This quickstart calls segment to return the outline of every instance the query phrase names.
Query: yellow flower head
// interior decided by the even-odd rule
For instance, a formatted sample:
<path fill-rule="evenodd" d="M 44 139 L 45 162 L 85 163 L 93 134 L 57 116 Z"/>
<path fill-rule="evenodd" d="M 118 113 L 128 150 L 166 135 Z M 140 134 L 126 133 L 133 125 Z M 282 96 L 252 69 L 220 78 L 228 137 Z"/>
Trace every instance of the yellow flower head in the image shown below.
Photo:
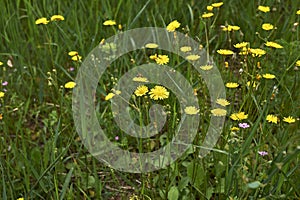
<path fill-rule="evenodd" d="M 266 51 L 259 48 L 254 49 L 250 48 L 249 51 L 252 55 L 254 57 L 261 57 L 261 56 L 266 54 Z"/>
<path fill-rule="evenodd" d="M 169 59 L 168 55 L 157 55 L 159 56 L 155 58 L 156 63 L 160 65 L 163 65 L 168 63 L 169 61 Z"/>
<path fill-rule="evenodd" d="M 248 114 L 246 114 L 243 112 L 238 112 L 240 113 L 235 113 L 231 114 L 230 118 L 235 121 L 238 121 L 243 120 L 248 118 Z"/>
<path fill-rule="evenodd" d="M 300 9 L 295 13 L 298 15 L 300 15 Z"/>
<path fill-rule="evenodd" d="M 21 197 L 16 200 L 25 200 L 23 199 L 25 198 Z"/>
<path fill-rule="evenodd" d="M 270 12 L 270 7 L 268 6 L 258 6 L 258 10 L 259 10 L 265 13 Z"/>
<path fill-rule="evenodd" d="M 143 77 L 134 77 L 132 80 L 136 82 L 146 82 L 144 83 L 149 82 L 147 78 Z"/>
<path fill-rule="evenodd" d="M 228 88 L 236 88 L 240 85 L 238 83 L 232 82 L 228 82 L 228 84 L 227 82 L 225 86 Z"/>
<path fill-rule="evenodd" d="M 155 100 L 162 99 L 167 99 L 169 97 L 169 93 L 165 87 L 161 86 L 156 86 L 150 90 L 149 95 L 150 93 L 150 98 Z"/>
<path fill-rule="evenodd" d="M 67 54 L 70 56 L 74 56 L 78 55 L 78 52 L 76 51 L 71 51 Z"/>
<path fill-rule="evenodd" d="M 243 48 L 249 45 L 249 42 L 240 42 L 242 43 L 238 43 L 233 46 L 236 48 Z"/>
<path fill-rule="evenodd" d="M 267 115 L 266 119 L 268 122 L 277 124 L 278 120 L 278 117 L 274 115 L 270 114 L 268 115 Z"/>
<path fill-rule="evenodd" d="M 221 54 L 222 55 L 232 55 L 235 53 L 233 51 L 225 49 L 220 49 L 216 51 L 218 52 L 217 53 Z"/>
<path fill-rule="evenodd" d="M 184 52 L 188 52 L 192 50 L 193 49 L 189 46 L 184 46 L 180 48 L 180 51 Z"/>
<path fill-rule="evenodd" d="M 186 56 L 186 59 L 191 61 L 195 61 L 199 59 L 201 57 L 198 55 L 193 54 L 191 55 Z"/>
<path fill-rule="evenodd" d="M 222 6 L 223 4 L 223 2 L 217 2 L 219 3 L 215 3 L 211 4 L 212 7 L 217 8 Z"/>
<path fill-rule="evenodd" d="M 158 44 L 154 43 L 149 43 L 144 46 L 147 48 L 158 48 Z"/>
<path fill-rule="evenodd" d="M 262 77 L 266 79 L 274 79 L 275 77 L 275 75 L 267 73 L 265 74 L 263 74 Z"/>
<path fill-rule="evenodd" d="M 286 117 L 284 117 L 283 121 L 289 123 L 294 123 L 295 122 L 295 118 L 294 118 L 290 116 Z"/>
<path fill-rule="evenodd" d="M 70 89 L 74 88 L 76 85 L 76 83 L 72 81 L 68 82 L 67 82 L 64 87 Z"/>
<path fill-rule="evenodd" d="M 74 61 L 80 61 L 82 58 L 82 56 L 76 55 L 74 57 L 73 55 L 71 59 Z"/>
<path fill-rule="evenodd" d="M 3 65 L 3 62 L 0 61 L 0 66 Z"/>
<path fill-rule="evenodd" d="M 40 24 L 48 24 L 49 22 L 50 21 L 46 19 L 48 18 L 43 17 L 38 19 L 35 21 L 35 24 L 39 25 Z"/>
<path fill-rule="evenodd" d="M 205 66 L 200 66 L 200 70 L 201 69 L 205 71 L 211 70 L 213 67 L 212 65 L 203 65 Z"/>
<path fill-rule="evenodd" d="M 180 23 L 176 20 L 175 20 L 170 23 L 169 24 L 166 29 L 167 29 L 168 32 L 173 32 L 178 28 L 180 27 Z"/>
<path fill-rule="evenodd" d="M 297 60 L 296 62 L 296 66 L 300 66 L 300 60 Z"/>
<path fill-rule="evenodd" d="M 212 6 L 208 6 L 206 7 L 208 11 L 212 11 L 214 7 Z"/>
<path fill-rule="evenodd" d="M 209 18 L 213 16 L 215 14 L 213 13 L 209 12 L 211 13 L 206 13 L 202 14 L 202 16 L 200 17 L 205 18 Z"/>
<path fill-rule="evenodd" d="M 264 44 L 267 45 L 265 46 L 276 48 L 282 48 L 284 47 L 279 44 L 275 42 L 268 42 Z"/>
<path fill-rule="evenodd" d="M 4 92 L 0 92 L 0 98 L 4 97 L 5 93 Z"/>
<path fill-rule="evenodd" d="M 239 26 L 229 25 L 226 27 L 227 26 L 223 27 L 222 31 L 223 30 L 224 31 L 228 31 L 228 32 L 232 31 L 236 31 L 240 29 L 240 27 Z"/>
<path fill-rule="evenodd" d="M 111 99 L 115 96 L 115 94 L 111 92 L 112 93 L 108 93 L 105 98 L 106 102 L 107 101 Z"/>
<path fill-rule="evenodd" d="M 107 20 L 103 22 L 103 25 L 107 26 L 111 26 L 116 25 L 116 21 L 114 20 Z"/>
<path fill-rule="evenodd" d="M 184 111 L 186 114 L 191 115 L 195 115 L 199 113 L 199 109 L 195 108 L 197 107 L 191 106 L 189 106 L 185 108 Z"/>
<path fill-rule="evenodd" d="M 270 30 L 274 29 L 274 26 L 272 24 L 268 23 L 264 23 L 263 25 L 262 23 L 262 29 L 267 30 L 267 31 Z"/>
<path fill-rule="evenodd" d="M 231 127 L 230 130 L 234 132 L 237 131 L 241 130 L 237 127 Z"/>
<path fill-rule="evenodd" d="M 51 21 L 63 21 L 64 19 L 65 18 L 61 15 L 54 15 L 51 17 Z"/>
<path fill-rule="evenodd" d="M 227 112 L 225 109 L 217 108 L 212 110 L 211 111 L 212 115 L 215 116 L 226 116 Z"/>
<path fill-rule="evenodd" d="M 154 60 L 158 58 L 156 53 L 155 55 L 151 55 L 150 58 L 152 60 Z"/>
<path fill-rule="evenodd" d="M 229 101 L 225 99 L 220 98 L 216 100 L 216 103 L 220 105 L 226 107 L 224 106 L 230 105 L 230 102 Z"/>
<path fill-rule="evenodd" d="M 136 96 L 141 96 L 145 95 L 148 91 L 148 87 L 144 85 L 140 85 L 142 86 L 138 86 L 134 93 Z"/>

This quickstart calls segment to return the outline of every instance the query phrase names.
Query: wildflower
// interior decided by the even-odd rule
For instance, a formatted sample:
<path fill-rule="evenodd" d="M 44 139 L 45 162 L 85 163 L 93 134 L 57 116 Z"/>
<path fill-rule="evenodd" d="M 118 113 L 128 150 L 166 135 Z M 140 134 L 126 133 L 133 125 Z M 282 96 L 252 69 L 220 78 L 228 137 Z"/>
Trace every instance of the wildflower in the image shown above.
<path fill-rule="evenodd" d="M 162 99 L 167 99 L 169 97 L 169 93 L 165 87 L 161 86 L 156 86 L 150 90 L 149 95 L 150 93 L 150 98 L 155 100 Z"/>
<path fill-rule="evenodd" d="M 38 19 L 35 21 L 35 24 L 39 25 L 40 24 L 48 24 L 49 22 L 50 21 L 46 19 L 48 18 L 43 17 Z"/>
<path fill-rule="evenodd" d="M 193 55 L 188 55 L 186 58 L 187 60 L 194 61 L 198 60 L 200 57 L 199 55 L 191 54 Z"/>
<path fill-rule="evenodd" d="M 74 61 L 78 61 L 82 59 L 82 57 L 78 55 L 74 56 L 73 55 L 71 59 Z"/>
<path fill-rule="evenodd" d="M 53 21 L 63 21 L 64 19 L 65 18 L 61 15 L 53 15 L 50 20 Z"/>
<path fill-rule="evenodd" d="M 265 74 L 263 74 L 262 77 L 266 79 L 274 79 L 275 77 L 275 75 L 267 73 Z"/>
<path fill-rule="evenodd" d="M 107 20 L 103 22 L 103 25 L 107 26 L 111 26 L 116 25 L 116 22 L 113 20 Z"/>
<path fill-rule="evenodd" d="M 228 88 L 236 88 L 240 85 L 238 83 L 232 82 L 228 82 L 228 84 L 227 82 L 225 86 Z"/>
<path fill-rule="evenodd" d="M 208 11 L 212 11 L 214 7 L 212 6 L 208 6 L 206 7 Z"/>
<path fill-rule="evenodd" d="M 147 78 L 143 77 L 134 77 L 132 80 L 136 82 L 149 82 Z"/>
<path fill-rule="evenodd" d="M 16 200 L 25 200 L 23 199 L 25 198 L 21 197 Z"/>
<path fill-rule="evenodd" d="M 3 118 L 3 116 L 0 112 L 0 120 L 4 119 Z"/>
<path fill-rule="evenodd" d="M 0 98 L 4 97 L 5 93 L 4 92 L 0 92 Z"/>
<path fill-rule="evenodd" d="M 278 117 L 274 115 L 270 114 L 268 115 L 267 115 L 266 119 L 268 122 L 277 124 L 278 120 Z"/>
<path fill-rule="evenodd" d="M 233 51 L 225 49 L 220 49 L 216 51 L 218 52 L 217 53 L 221 54 L 222 55 L 232 55 L 235 53 Z"/>
<path fill-rule="evenodd" d="M 157 48 L 158 46 L 158 44 L 154 43 L 149 43 L 144 46 L 147 48 Z"/>
<path fill-rule="evenodd" d="M 229 67 L 229 63 L 226 61 L 224 62 L 225 68 L 228 68 Z"/>
<path fill-rule="evenodd" d="M 73 67 L 71 67 L 68 69 L 70 72 L 75 70 L 75 68 Z"/>
<path fill-rule="evenodd" d="M 135 93 L 136 96 L 141 96 L 145 95 L 148 91 L 148 87 L 144 85 L 140 85 L 142 86 L 138 86 L 134 93 Z"/>
<path fill-rule="evenodd" d="M 216 103 L 220 105 L 226 107 L 224 106 L 230 105 L 230 102 L 229 101 L 225 99 L 220 98 L 216 100 Z"/>
<path fill-rule="evenodd" d="M 272 24 L 268 23 L 264 23 L 263 25 L 262 23 L 262 29 L 267 30 L 267 31 L 270 30 L 274 29 L 274 26 Z"/>
<path fill-rule="evenodd" d="M 240 42 L 242 43 L 238 43 L 233 46 L 236 48 L 242 48 L 246 47 L 249 43 L 250 42 Z"/>
<path fill-rule="evenodd" d="M 245 129 L 245 128 L 249 128 L 251 126 L 249 124 L 245 123 L 239 123 L 239 127 Z"/>
<path fill-rule="evenodd" d="M 78 55 L 78 52 L 76 51 L 71 51 L 67 54 L 70 56 L 74 56 Z"/>
<path fill-rule="evenodd" d="M 70 89 L 74 88 L 76 85 L 76 83 L 72 81 L 68 82 L 67 82 L 64 87 Z"/>
<path fill-rule="evenodd" d="M 200 66 L 201 69 L 205 71 L 211 70 L 213 67 L 212 65 L 203 65 L 205 66 Z"/>
<path fill-rule="evenodd" d="M 212 7 L 217 8 L 222 6 L 223 4 L 223 2 L 217 2 L 219 3 L 215 3 L 211 4 Z"/>
<path fill-rule="evenodd" d="M 253 57 L 257 57 L 258 56 L 259 57 L 266 54 L 266 51 L 259 48 L 254 49 L 250 48 L 249 51 L 252 55 Z"/>
<path fill-rule="evenodd" d="M 259 10 L 265 13 L 270 12 L 270 7 L 268 6 L 258 6 L 258 10 Z"/>
<path fill-rule="evenodd" d="M 0 66 L 3 65 L 3 62 L 0 61 Z"/>
<path fill-rule="evenodd" d="M 267 45 L 265 46 L 276 48 L 282 48 L 284 47 L 279 44 L 274 42 L 268 42 L 264 44 Z"/>
<path fill-rule="evenodd" d="M 118 141 L 119 140 L 119 136 L 115 136 L 115 140 Z"/>
<path fill-rule="evenodd" d="M 226 116 L 227 112 L 225 109 L 217 108 L 212 110 L 211 109 L 211 113 L 214 115 L 212 116 Z"/>
<path fill-rule="evenodd" d="M 256 82 L 252 82 L 252 86 L 254 89 L 257 85 L 257 83 Z M 247 81 L 247 86 L 250 87 L 251 83 L 250 81 Z"/>
<path fill-rule="evenodd" d="M 105 97 L 106 102 L 107 101 L 113 98 L 115 95 L 114 93 L 108 93 Z"/>
<path fill-rule="evenodd" d="M 210 12 L 208 13 L 201 14 L 203 15 L 200 17 L 205 18 L 209 18 L 213 16 L 215 14 Z"/>
<path fill-rule="evenodd" d="M 296 66 L 300 66 L 300 60 L 297 60 L 296 62 Z M 1 65 L 1 64 L 0 63 L 0 65 Z"/>
<path fill-rule="evenodd" d="M 184 109 L 184 110 L 186 114 L 190 115 L 194 115 L 198 114 L 199 111 L 200 110 L 193 106 L 189 106 Z"/>
<path fill-rule="evenodd" d="M 290 116 L 286 117 L 284 117 L 283 121 L 289 123 L 294 123 L 295 122 L 295 118 L 294 118 Z"/>
<path fill-rule="evenodd" d="M 166 55 L 158 55 L 158 58 L 157 56 L 155 60 L 157 64 L 162 65 L 167 64 L 169 61 L 169 57 Z"/>
<path fill-rule="evenodd" d="M 180 51 L 184 52 L 188 52 L 192 50 L 193 49 L 189 46 L 184 46 L 180 48 Z"/>
<path fill-rule="evenodd" d="M 150 59 L 153 60 L 157 59 L 157 54 L 153 55 L 152 56 L 151 54 Z"/>
<path fill-rule="evenodd" d="M 167 29 L 168 32 L 173 32 L 178 28 L 180 27 L 180 23 L 176 20 L 175 20 L 170 23 L 169 24 L 166 29 Z"/>
<path fill-rule="evenodd" d="M 262 156 L 268 155 L 268 152 L 264 151 L 258 151 L 258 154 Z"/>
<path fill-rule="evenodd" d="M 241 130 L 237 127 L 231 127 L 230 130 L 233 131 L 238 131 Z"/>
<path fill-rule="evenodd" d="M 227 26 L 223 27 L 223 29 L 221 30 L 231 32 L 232 31 L 236 31 L 240 29 L 240 27 L 239 26 L 229 25 L 226 27 Z"/>
<path fill-rule="evenodd" d="M 300 9 L 295 13 L 298 15 L 300 15 Z"/>
<path fill-rule="evenodd" d="M 5 80 L 2 84 L 3 86 L 7 86 L 8 84 L 7 80 L 6 82 Z"/>
<path fill-rule="evenodd" d="M 248 114 L 246 114 L 243 112 L 238 112 L 240 113 L 235 113 L 231 114 L 230 118 L 235 121 L 238 121 L 243 120 L 248 118 Z"/>

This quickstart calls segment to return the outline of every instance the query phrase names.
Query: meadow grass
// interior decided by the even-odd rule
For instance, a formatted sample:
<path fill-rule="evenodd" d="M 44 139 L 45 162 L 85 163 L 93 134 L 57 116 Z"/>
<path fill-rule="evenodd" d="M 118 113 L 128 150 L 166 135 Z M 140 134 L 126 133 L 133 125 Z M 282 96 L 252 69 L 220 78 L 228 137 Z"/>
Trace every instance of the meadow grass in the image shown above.
<path fill-rule="evenodd" d="M 299 119 L 300 115 L 299 72 L 300 63 L 296 63 L 300 58 L 300 15 L 296 14 L 300 7 L 300 2 L 292 0 L 284 1 L 245 1 L 225 0 L 221 7 L 213 9 L 214 16 L 205 19 L 201 16 L 214 1 L 150 1 L 118 1 L 98 0 L 88 1 L 78 0 L 53 2 L 49 0 L 34 1 L 26 0 L 9 1 L 4 0 L 0 2 L 1 11 L 0 30 L 1 37 L 0 54 L 0 72 L 1 90 L 5 95 L 1 97 L 0 146 L 0 199 L 7 199 L 172 199 L 300 199 L 300 138 Z M 98 161 L 84 147 L 76 131 L 72 115 L 72 90 L 64 87 L 67 82 L 75 80 L 76 74 L 81 66 L 81 61 L 75 61 L 67 54 L 71 51 L 77 51 L 83 60 L 104 39 L 126 30 L 142 27 L 166 27 L 173 19 L 181 23 L 177 31 L 181 32 L 201 43 L 213 59 L 220 72 L 225 83 L 232 82 L 240 83 L 238 88 L 226 88 L 227 100 L 231 103 L 226 107 L 227 113 L 222 135 L 213 150 L 205 158 L 199 158 L 203 133 L 207 130 L 211 113 L 208 90 L 195 70 L 181 58 L 168 52 L 155 50 L 131 52 L 115 61 L 99 81 L 96 96 L 96 107 L 100 124 L 110 139 L 122 148 L 137 152 L 155 150 L 169 142 L 181 116 L 175 95 L 171 93 L 169 98 L 160 101 L 169 115 L 167 124 L 164 128 L 164 133 L 148 139 L 141 140 L 128 136 L 114 123 L 109 101 L 104 99 L 122 75 L 128 70 L 145 63 L 155 63 L 148 57 L 154 53 L 168 55 L 170 59 L 168 64 L 181 73 L 192 83 L 199 101 L 200 115 L 200 126 L 192 148 L 167 168 L 152 172 L 137 174 L 117 171 Z M 144 114 L 155 101 L 150 98 L 142 98 L 133 96 L 129 103 L 139 108 Z M 242 50 L 233 47 L 239 42 L 249 42 L 251 49 L 258 48 L 265 50 L 267 54 L 253 57 L 250 49 L 243 50 L 248 55 L 239 55 Z M 35 21 L 42 17 L 49 18 L 57 14 L 62 15 L 65 20 L 50 22 L 46 24 L 36 25 Z M 150 118 L 142 116 L 141 112 L 132 111 L 131 115 L 137 124 L 147 124 Z M 240 121 L 233 120 L 230 115 L 243 111 L 249 117 Z M 218 49 L 234 50 L 234 55 L 226 56 L 218 54 Z M 283 46 L 279 49 L 265 46 L 266 41 L 273 41 Z M 262 29 L 262 23 L 272 23 L 275 28 L 269 31 Z M 238 31 L 223 31 L 229 25 L 240 26 Z M 258 5 L 270 6 L 270 12 L 258 11 Z M 116 25 L 109 27 L 102 24 L 107 20 L 116 20 Z M 295 123 L 287 123 L 282 120 L 289 115 L 295 119 Z M 247 123 L 251 127 L 234 129 L 240 123 Z M 273 123 L 266 120 L 269 114 L 277 116 Z M 268 79 L 261 76 L 267 73 L 275 75 L 275 79 Z M 150 89 L 156 85 L 148 85 Z M 268 155 L 260 155 L 263 151 Z"/>

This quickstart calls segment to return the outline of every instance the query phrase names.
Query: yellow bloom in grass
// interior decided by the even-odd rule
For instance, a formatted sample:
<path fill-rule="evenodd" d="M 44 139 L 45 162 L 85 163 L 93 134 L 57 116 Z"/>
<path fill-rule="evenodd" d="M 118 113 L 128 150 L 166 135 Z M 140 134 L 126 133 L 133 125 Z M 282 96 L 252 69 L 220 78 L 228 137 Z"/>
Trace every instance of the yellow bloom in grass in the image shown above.
<path fill-rule="evenodd" d="M 170 23 L 169 24 L 166 29 L 167 29 L 168 32 L 173 32 L 178 28 L 180 27 L 180 23 L 176 20 L 175 20 Z"/>
<path fill-rule="evenodd" d="M 254 57 L 261 57 L 261 56 L 266 54 L 266 51 L 262 49 L 258 48 L 254 49 L 250 48 L 249 51 L 252 55 Z"/>
<path fill-rule="evenodd" d="M 270 7 L 268 6 L 258 6 L 258 10 L 259 10 L 265 13 L 270 12 Z"/>
<path fill-rule="evenodd" d="M 186 58 L 187 60 L 194 61 L 198 60 L 200 57 L 199 55 L 191 54 L 193 55 L 188 55 Z"/>
<path fill-rule="evenodd" d="M 300 15 L 300 9 L 295 13 L 298 15 Z"/>
<path fill-rule="evenodd" d="M 295 118 L 294 118 L 290 116 L 286 117 L 284 117 L 283 121 L 289 123 L 294 123 L 295 122 Z"/>
<path fill-rule="evenodd" d="M 73 55 L 71 59 L 74 61 L 78 61 L 82 59 L 82 56 L 76 55 L 74 57 Z"/>
<path fill-rule="evenodd" d="M 204 15 L 203 13 L 201 17 L 204 18 L 209 18 L 213 16 L 215 14 L 213 13 L 204 13 Z"/>
<path fill-rule="evenodd" d="M 158 55 L 157 59 L 156 57 L 155 59 L 156 63 L 160 65 L 163 65 L 168 63 L 169 61 L 169 57 L 166 55 Z"/>
<path fill-rule="evenodd" d="M 228 88 L 236 88 L 240 85 L 238 83 L 232 82 L 228 82 L 228 84 L 227 82 L 225 86 Z"/>
<path fill-rule="evenodd" d="M 167 99 L 169 97 L 169 93 L 165 87 L 161 86 L 156 86 L 150 90 L 149 95 L 150 93 L 150 98 L 155 100 L 162 99 Z"/>
<path fill-rule="evenodd" d="M 67 54 L 70 56 L 74 56 L 78 55 L 78 52 L 76 51 L 71 51 Z"/>
<path fill-rule="evenodd" d="M 158 46 L 158 44 L 154 43 L 149 43 L 144 46 L 147 48 L 157 48 Z"/>
<path fill-rule="evenodd" d="M 268 115 L 267 115 L 266 119 L 268 122 L 277 124 L 278 120 L 278 117 L 274 115 L 270 114 Z"/>
<path fill-rule="evenodd" d="M 191 115 L 195 115 L 199 113 L 199 109 L 195 108 L 197 107 L 191 106 L 189 106 L 184 109 L 184 110 L 186 114 Z"/>
<path fill-rule="evenodd" d="M 263 25 L 262 23 L 262 29 L 267 30 L 267 31 L 270 30 L 274 29 L 274 26 L 272 24 L 268 23 L 264 23 Z"/>
<path fill-rule="evenodd" d="M 192 50 L 193 49 L 189 46 L 184 46 L 180 48 L 180 51 L 184 52 L 188 52 Z"/>
<path fill-rule="evenodd" d="M 212 11 L 214 7 L 212 6 L 208 6 L 206 7 L 208 11 Z"/>
<path fill-rule="evenodd" d="M 284 47 L 279 44 L 275 42 L 268 42 L 264 44 L 267 45 L 265 46 L 276 48 L 282 48 Z"/>
<path fill-rule="evenodd" d="M 50 21 L 46 19 L 48 18 L 43 17 L 38 19 L 35 21 L 35 24 L 39 25 L 40 24 L 48 24 L 49 22 Z"/>
<path fill-rule="evenodd" d="M 132 80 L 136 82 L 146 82 L 144 83 L 149 82 L 147 78 L 143 77 L 134 77 Z"/>
<path fill-rule="evenodd" d="M 211 4 L 212 7 L 217 8 L 222 6 L 223 4 L 223 2 L 217 2 L 219 3 L 215 3 Z"/>
<path fill-rule="evenodd" d="M 257 85 L 257 83 L 256 82 L 252 82 L 252 86 L 254 89 Z M 247 81 L 247 86 L 250 87 L 251 86 L 251 82 L 249 81 Z"/>
<path fill-rule="evenodd" d="M 296 66 L 300 66 L 300 60 L 298 60 L 296 61 Z M 0 64 L 0 65 L 2 65 Z M 1 62 L 0 62 L 1 63 Z"/>
<path fill-rule="evenodd" d="M 233 51 L 225 49 L 220 49 L 216 51 L 218 52 L 217 53 L 221 54 L 222 55 L 232 55 L 235 53 Z"/>
<path fill-rule="evenodd" d="M 116 25 L 116 24 L 115 20 L 107 20 L 103 22 L 103 25 L 107 26 L 111 26 Z"/>
<path fill-rule="evenodd" d="M 213 67 L 212 65 L 203 65 L 205 66 L 200 66 L 200 70 L 201 69 L 205 71 L 211 70 Z"/>
<path fill-rule="evenodd" d="M 157 54 L 154 55 L 152 55 L 149 57 L 152 61 L 153 60 L 157 59 Z"/>
<path fill-rule="evenodd" d="M 0 61 L 0 66 L 3 65 L 3 62 Z"/>
<path fill-rule="evenodd" d="M 263 74 L 262 77 L 266 79 L 274 79 L 276 76 L 272 74 L 266 73 L 267 74 Z"/>
<path fill-rule="evenodd" d="M 249 42 L 240 42 L 242 43 L 238 43 L 233 46 L 236 48 L 243 48 L 247 46 L 248 44 L 249 46 Z"/>
<path fill-rule="evenodd" d="M 65 18 L 61 15 L 53 15 L 50 20 L 53 21 L 63 21 L 64 19 Z"/>
<path fill-rule="evenodd" d="M 236 31 L 240 29 L 240 27 L 239 26 L 229 25 L 226 27 L 227 26 L 223 27 L 222 31 L 223 30 L 224 31 L 228 31 L 228 32 L 232 31 Z"/>
<path fill-rule="evenodd" d="M 76 85 L 76 83 L 72 81 L 68 82 L 63 86 L 66 88 L 71 89 L 75 87 Z"/>
<path fill-rule="evenodd" d="M 0 98 L 4 97 L 5 93 L 4 92 L 0 92 Z"/>
<path fill-rule="evenodd" d="M 25 200 L 23 199 L 25 198 L 21 197 L 16 200 Z"/>
<path fill-rule="evenodd" d="M 238 131 L 241 130 L 237 127 L 231 127 L 230 130 L 233 131 Z"/>
<path fill-rule="evenodd" d="M 230 118 L 235 121 L 238 121 L 243 120 L 248 118 L 248 114 L 246 114 L 243 112 L 238 112 L 240 113 L 235 113 L 231 114 Z"/>
<path fill-rule="evenodd" d="M 113 98 L 115 95 L 114 93 L 108 93 L 105 97 L 106 102 L 107 101 Z"/>
<path fill-rule="evenodd" d="M 225 99 L 220 98 L 216 100 L 216 103 L 220 105 L 226 107 L 224 106 L 230 105 L 230 102 L 229 101 Z"/>
<path fill-rule="evenodd" d="M 136 96 L 143 96 L 144 95 L 149 91 L 147 86 L 143 85 L 139 86 L 138 86 L 134 93 Z"/>
<path fill-rule="evenodd" d="M 212 110 L 211 111 L 212 115 L 215 116 L 226 116 L 227 112 L 225 109 L 217 108 Z"/>

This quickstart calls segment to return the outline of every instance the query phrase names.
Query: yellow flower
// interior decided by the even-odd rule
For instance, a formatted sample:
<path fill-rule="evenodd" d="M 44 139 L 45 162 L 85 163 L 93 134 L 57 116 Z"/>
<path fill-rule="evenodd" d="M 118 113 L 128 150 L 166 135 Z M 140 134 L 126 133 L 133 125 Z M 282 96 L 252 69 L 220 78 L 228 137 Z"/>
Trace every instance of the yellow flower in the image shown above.
<path fill-rule="evenodd" d="M 140 85 L 142 86 L 138 86 L 134 93 L 135 93 L 136 96 L 141 96 L 145 95 L 148 91 L 148 87 L 144 85 Z"/>
<path fill-rule="evenodd" d="M 132 80 L 136 82 L 149 82 L 147 78 L 143 77 L 134 77 Z"/>
<path fill-rule="evenodd" d="M 0 120 L 4 119 L 3 118 L 3 116 L 0 112 Z"/>
<path fill-rule="evenodd" d="M 0 66 L 3 65 L 3 62 L 0 61 Z"/>
<path fill-rule="evenodd" d="M 235 113 L 231 114 L 230 118 L 235 121 L 238 121 L 243 120 L 248 118 L 248 114 L 246 114 L 243 112 L 238 112 L 240 113 Z"/>
<path fill-rule="evenodd" d="M 234 131 L 238 131 L 241 130 L 237 127 L 231 127 L 230 130 L 234 132 Z"/>
<path fill-rule="evenodd" d="M 38 19 L 35 21 L 35 24 L 39 25 L 40 24 L 47 24 L 50 22 L 46 19 L 48 18 L 43 17 Z"/>
<path fill-rule="evenodd" d="M 199 111 L 200 110 L 193 106 L 189 106 L 184 109 L 184 110 L 186 114 L 190 115 L 194 115 L 198 114 Z"/>
<path fill-rule="evenodd" d="M 252 55 L 254 57 L 258 56 L 259 57 L 266 54 L 266 51 L 259 48 L 254 49 L 250 48 L 252 49 L 249 49 L 249 51 Z"/>
<path fill-rule="evenodd" d="M 162 99 L 167 99 L 169 97 L 169 93 L 165 87 L 161 86 L 156 86 L 150 90 L 149 95 L 150 93 L 150 98 L 155 100 Z"/>
<path fill-rule="evenodd" d="M 295 13 L 298 15 L 300 15 L 300 9 Z"/>
<path fill-rule="evenodd" d="M 67 54 L 70 56 L 74 56 L 78 55 L 78 52 L 76 51 L 71 51 Z"/>
<path fill-rule="evenodd" d="M 72 81 L 68 82 L 67 82 L 64 87 L 70 89 L 74 88 L 76 85 L 76 83 Z"/>
<path fill-rule="evenodd" d="M 240 85 L 238 83 L 230 82 L 228 82 L 228 84 L 227 82 L 225 86 L 228 88 L 236 88 Z"/>
<path fill-rule="evenodd" d="M 108 93 L 105 98 L 106 102 L 107 101 L 113 98 L 115 95 L 114 93 Z"/>
<path fill-rule="evenodd" d="M 217 108 L 212 110 L 211 111 L 212 115 L 215 116 L 226 116 L 227 112 L 225 109 Z"/>
<path fill-rule="evenodd" d="M 155 59 L 156 63 L 160 65 L 163 65 L 168 63 L 169 61 L 169 57 L 166 55 L 158 55 L 157 59 L 156 57 Z"/>
<path fill-rule="evenodd" d="M 242 43 L 238 43 L 233 46 L 236 48 L 243 48 L 247 46 L 248 44 L 249 46 L 249 42 L 240 42 Z"/>
<path fill-rule="evenodd" d="M 286 117 L 284 117 L 283 121 L 289 123 L 294 123 L 295 122 L 295 118 L 294 118 L 290 116 Z"/>
<path fill-rule="evenodd" d="M 151 54 L 150 59 L 153 60 L 157 59 L 157 54 L 153 55 L 152 56 Z"/>
<path fill-rule="evenodd" d="M 187 60 L 194 61 L 198 60 L 200 57 L 199 55 L 191 54 L 193 55 L 188 55 L 186 58 Z"/>
<path fill-rule="evenodd" d="M 63 21 L 64 19 L 65 18 L 61 15 L 54 15 L 51 17 L 51 21 Z"/>
<path fill-rule="evenodd" d="M 4 97 L 5 93 L 4 92 L 0 92 L 0 98 Z"/>
<path fill-rule="evenodd" d="M 74 61 L 78 61 L 82 59 L 82 57 L 78 55 L 75 55 L 74 57 L 73 55 L 71 59 Z"/>
<path fill-rule="evenodd" d="M 296 62 L 296 66 L 300 66 L 300 60 L 297 60 Z M 1 64 L 0 63 L 0 65 L 1 65 Z"/>
<path fill-rule="evenodd" d="M 266 13 L 269 12 L 270 12 L 270 7 L 268 6 L 258 6 L 258 10 L 259 10 Z"/>
<path fill-rule="evenodd" d="M 213 67 L 212 65 L 203 65 L 205 66 L 200 66 L 201 69 L 205 71 L 211 70 Z"/>
<path fill-rule="evenodd" d="M 268 23 L 264 23 L 263 25 L 262 23 L 262 29 L 267 30 L 267 31 L 270 30 L 274 29 L 274 26 L 272 24 Z"/>
<path fill-rule="evenodd" d="M 144 46 L 147 48 L 157 48 L 158 46 L 158 44 L 154 43 L 149 43 Z"/>
<path fill-rule="evenodd" d="M 178 28 L 180 27 L 180 23 L 176 20 L 175 20 L 170 23 L 169 24 L 166 29 L 167 29 L 168 32 L 173 32 Z"/>
<path fill-rule="evenodd" d="M 212 11 L 214 7 L 212 6 L 208 6 L 206 7 L 208 11 Z"/>
<path fill-rule="evenodd" d="M 267 45 L 265 46 L 276 48 L 282 48 L 284 47 L 279 44 L 274 42 L 268 42 L 264 44 Z"/>
<path fill-rule="evenodd" d="M 252 86 L 254 89 L 257 85 L 257 83 L 256 82 L 252 82 Z M 251 83 L 250 81 L 247 81 L 247 86 L 250 87 Z"/>
<path fill-rule="evenodd" d="M 116 24 L 115 20 L 107 20 L 103 22 L 103 25 L 107 26 L 111 26 L 116 25 Z"/>
<path fill-rule="evenodd" d="M 215 3 L 211 4 L 211 6 L 217 8 L 222 6 L 223 4 L 223 2 L 217 2 L 219 3 Z"/>
<path fill-rule="evenodd" d="M 204 18 L 209 18 L 213 16 L 215 14 L 213 13 L 204 13 L 204 15 L 203 13 L 201 17 Z"/>
<path fill-rule="evenodd" d="M 218 52 L 217 53 L 221 54 L 222 55 L 232 55 L 235 53 L 233 51 L 225 49 L 220 49 L 216 51 Z"/>
<path fill-rule="evenodd" d="M 23 199 L 25 198 L 21 197 L 16 200 L 25 200 Z"/>
<path fill-rule="evenodd" d="M 184 52 L 188 52 L 192 50 L 193 49 L 189 46 L 184 46 L 180 48 L 180 51 Z"/>
<path fill-rule="evenodd" d="M 270 114 L 268 115 L 267 115 L 266 119 L 268 122 L 277 124 L 278 120 L 278 117 L 274 115 Z"/>
<path fill-rule="evenodd" d="M 274 79 L 275 77 L 275 75 L 267 73 L 265 74 L 263 74 L 262 77 L 266 79 Z"/>
<path fill-rule="evenodd" d="M 216 103 L 220 105 L 226 107 L 224 106 L 230 105 L 230 102 L 229 101 L 225 99 L 220 98 L 216 100 Z"/>
<path fill-rule="evenodd" d="M 226 27 L 227 26 L 223 27 L 222 31 L 223 30 L 224 31 L 228 31 L 228 32 L 232 31 L 236 31 L 240 29 L 240 27 L 238 26 L 229 25 Z"/>

